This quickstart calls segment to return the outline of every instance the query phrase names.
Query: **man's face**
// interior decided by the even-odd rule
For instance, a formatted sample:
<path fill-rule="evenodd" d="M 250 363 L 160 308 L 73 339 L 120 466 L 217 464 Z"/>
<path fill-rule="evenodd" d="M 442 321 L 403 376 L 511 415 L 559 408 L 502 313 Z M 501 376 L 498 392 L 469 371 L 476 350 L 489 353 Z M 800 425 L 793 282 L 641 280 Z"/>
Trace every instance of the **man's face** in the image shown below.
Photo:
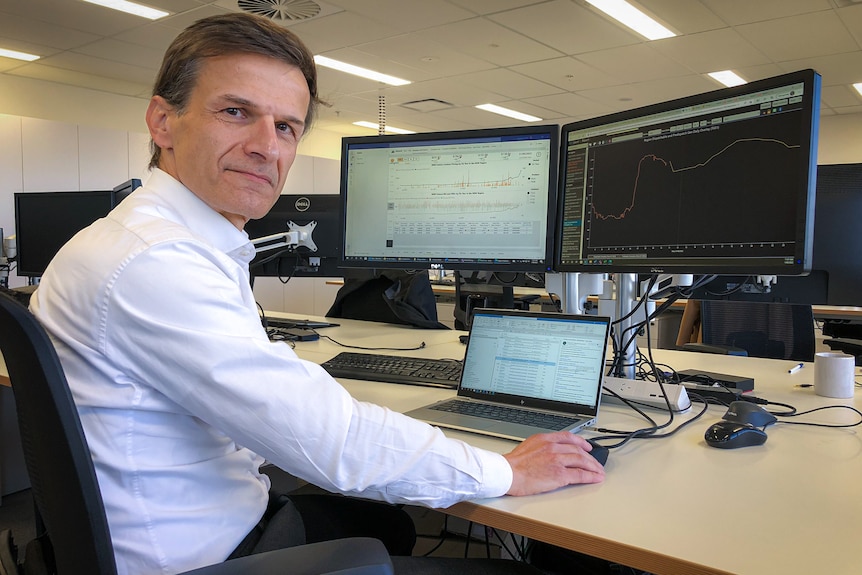
<path fill-rule="evenodd" d="M 154 141 L 162 150 L 159 168 L 173 176 L 211 207 L 241 229 L 249 219 L 260 218 L 268 212 L 278 197 L 295 156 L 311 97 L 305 79 L 299 69 L 278 60 L 257 55 L 239 54 L 205 59 L 185 110 L 180 114 L 159 96 L 152 98 L 147 114 L 147 122 Z"/>

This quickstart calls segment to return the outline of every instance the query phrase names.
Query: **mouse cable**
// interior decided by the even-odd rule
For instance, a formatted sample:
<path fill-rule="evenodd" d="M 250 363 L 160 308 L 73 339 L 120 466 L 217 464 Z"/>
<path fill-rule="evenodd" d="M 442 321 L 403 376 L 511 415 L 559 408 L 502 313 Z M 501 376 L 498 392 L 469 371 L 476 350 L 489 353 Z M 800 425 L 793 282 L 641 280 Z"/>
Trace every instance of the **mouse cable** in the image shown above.
<path fill-rule="evenodd" d="M 846 409 L 851 411 L 860 416 L 860 420 L 854 423 L 846 424 L 837 424 L 819 423 L 795 421 L 787 421 L 783 420 L 776 422 L 794 425 L 803 425 L 816 427 L 833 428 L 847 428 L 862 425 L 862 412 L 854 407 L 845 405 L 832 405 L 828 406 L 823 406 L 800 412 L 795 412 L 791 414 L 783 414 L 782 417 L 796 417 L 813 413 L 819 411 L 831 409 Z"/>
<path fill-rule="evenodd" d="M 597 429 L 596 431 L 606 433 L 611 435 L 597 437 L 592 439 L 598 441 L 604 439 L 619 439 L 620 434 L 624 436 L 618 443 L 605 446 L 611 449 L 620 447 L 634 439 L 663 439 L 674 435 L 682 429 L 699 420 L 706 412 L 708 408 L 708 402 L 703 398 L 703 406 L 700 411 L 691 418 L 679 424 L 674 428 L 664 433 L 657 433 L 653 430 L 649 428 L 631 431 L 619 431 L 608 429 Z"/>
<path fill-rule="evenodd" d="M 418 346 L 412 347 L 401 348 L 389 347 L 365 347 L 345 344 L 338 341 L 327 335 L 318 334 L 322 339 L 326 339 L 337 345 L 345 348 L 362 350 L 367 351 L 411 351 L 424 349 L 427 345 L 423 340 Z"/>

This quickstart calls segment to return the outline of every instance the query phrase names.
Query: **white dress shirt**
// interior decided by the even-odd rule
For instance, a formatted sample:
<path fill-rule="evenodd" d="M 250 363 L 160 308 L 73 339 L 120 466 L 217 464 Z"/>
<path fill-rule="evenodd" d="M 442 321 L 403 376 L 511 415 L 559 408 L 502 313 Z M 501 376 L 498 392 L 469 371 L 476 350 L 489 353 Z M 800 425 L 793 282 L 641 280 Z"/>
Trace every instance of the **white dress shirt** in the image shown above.
<path fill-rule="evenodd" d="M 264 458 L 295 475 L 328 490 L 392 502 L 410 502 L 443 508 L 463 499 L 504 495 L 511 485 L 513 471 L 503 457 L 445 437 L 439 430 L 384 408 L 355 400 L 317 364 L 300 360 L 286 344 L 270 342 L 262 328 L 248 276 L 248 264 L 255 252 L 247 237 L 168 174 L 155 170 L 145 186 L 128 197 L 109 215 L 77 234 L 53 259 L 30 305 L 52 336 L 75 399 L 92 454 L 105 505 L 120 574 L 129 575 L 179 572 L 224 560 L 261 518 L 267 503 L 268 480 L 257 471 Z"/>

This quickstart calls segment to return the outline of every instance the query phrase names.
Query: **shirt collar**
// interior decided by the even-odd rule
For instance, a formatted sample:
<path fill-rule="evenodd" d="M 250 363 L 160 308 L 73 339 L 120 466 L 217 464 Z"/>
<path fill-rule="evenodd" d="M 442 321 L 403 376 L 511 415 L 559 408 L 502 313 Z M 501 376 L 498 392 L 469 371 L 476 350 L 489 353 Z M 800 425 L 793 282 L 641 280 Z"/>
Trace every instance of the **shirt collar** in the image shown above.
<path fill-rule="evenodd" d="M 161 200 L 175 211 L 182 224 L 232 258 L 248 264 L 254 257 L 255 252 L 246 232 L 238 229 L 223 216 L 214 210 L 180 182 L 164 171 L 154 167 L 145 187 L 153 191 Z"/>

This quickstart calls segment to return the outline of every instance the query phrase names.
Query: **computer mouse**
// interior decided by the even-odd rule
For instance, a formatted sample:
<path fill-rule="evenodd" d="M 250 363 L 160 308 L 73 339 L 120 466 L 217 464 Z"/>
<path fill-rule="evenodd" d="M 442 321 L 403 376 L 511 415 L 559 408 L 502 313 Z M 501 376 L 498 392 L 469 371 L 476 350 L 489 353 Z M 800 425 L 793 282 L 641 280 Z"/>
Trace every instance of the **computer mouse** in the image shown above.
<path fill-rule="evenodd" d="M 709 446 L 726 449 L 733 449 L 751 446 L 761 445 L 766 442 L 767 437 L 766 432 L 750 423 L 743 423 L 734 421 L 722 420 L 708 427 L 703 438 Z"/>
<path fill-rule="evenodd" d="M 741 423 L 749 423 L 756 427 L 761 428 L 774 424 L 777 420 L 776 416 L 768 412 L 759 405 L 744 401 L 734 401 L 729 406 L 727 411 L 722 417 L 723 420 Z"/>
<path fill-rule="evenodd" d="M 592 439 L 586 439 L 592 445 L 592 449 L 589 453 L 600 463 L 604 466 L 607 461 L 609 453 L 609 448 L 600 444 Z"/>

